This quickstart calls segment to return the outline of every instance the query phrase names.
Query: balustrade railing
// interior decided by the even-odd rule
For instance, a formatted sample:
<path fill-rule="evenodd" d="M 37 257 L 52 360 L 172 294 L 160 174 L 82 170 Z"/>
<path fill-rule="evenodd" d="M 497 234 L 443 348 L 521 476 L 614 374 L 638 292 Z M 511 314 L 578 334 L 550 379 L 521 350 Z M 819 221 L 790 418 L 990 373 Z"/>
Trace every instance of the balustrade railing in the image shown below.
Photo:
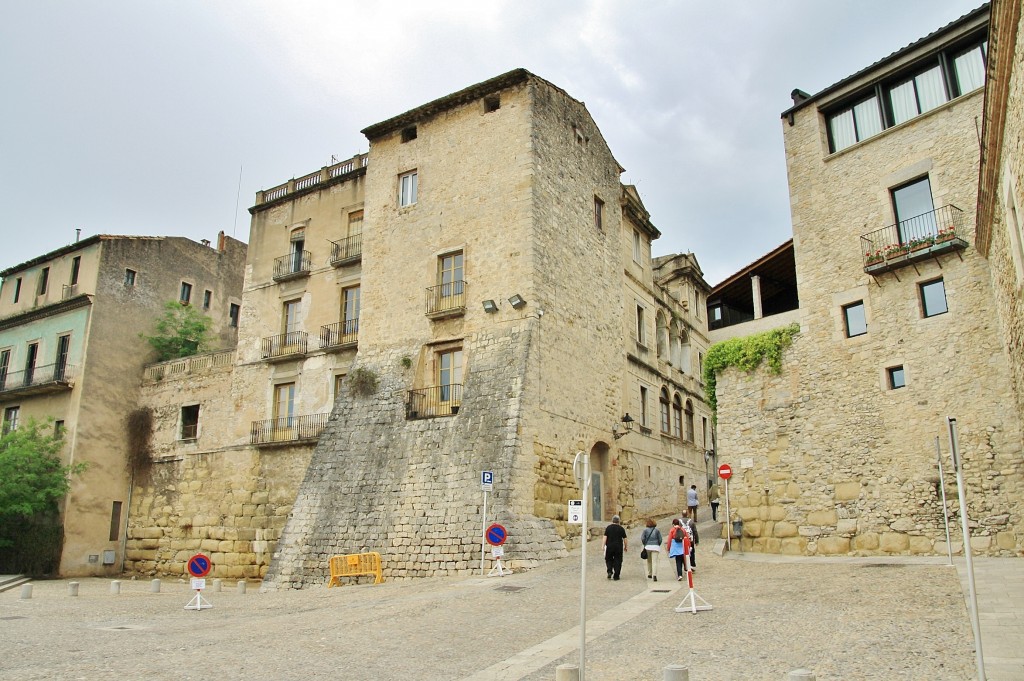
<path fill-rule="evenodd" d="M 360 234 L 336 241 L 332 241 L 331 265 L 333 265 L 355 260 L 361 257 L 362 249 L 362 235 Z"/>
<path fill-rule="evenodd" d="M 330 413 L 320 413 L 322 414 L 301 415 L 272 419 L 253 421 L 251 425 L 250 443 L 256 445 L 295 441 L 309 440 L 318 438 L 329 420 Z"/>
<path fill-rule="evenodd" d="M 947 205 L 937 209 L 862 235 L 860 239 L 865 271 L 873 272 L 891 270 L 927 257 L 954 250 L 967 248 L 967 224 L 963 211 L 954 205 Z"/>
<path fill-rule="evenodd" d="M 465 311 L 466 299 L 465 293 L 466 285 L 465 280 L 457 280 L 426 289 L 426 315 L 433 315 Z"/>
<path fill-rule="evenodd" d="M 301 354 L 305 354 L 307 350 L 308 336 L 307 332 L 296 331 L 274 336 L 262 338 L 261 353 L 263 359 Z"/>
<path fill-rule="evenodd" d="M 344 346 L 357 343 L 358 337 L 358 319 L 353 319 L 321 326 L 320 330 L 319 345 L 320 349 L 330 348 Z"/>
<path fill-rule="evenodd" d="M 273 276 L 274 279 L 283 279 L 301 275 L 308 274 L 311 269 L 311 253 L 308 251 L 296 251 L 288 255 L 274 259 Z"/>
<path fill-rule="evenodd" d="M 77 366 L 64 363 L 38 366 L 19 371 L 0 370 L 0 392 L 6 392 L 46 386 L 52 386 L 58 389 L 68 388 L 73 384 L 73 380 L 77 375 L 78 370 Z"/>
<path fill-rule="evenodd" d="M 440 416 L 449 416 L 458 414 L 461 406 L 462 396 L 462 384 L 449 384 L 416 389 L 408 391 L 406 409 L 408 419 L 416 419 Z"/>
<path fill-rule="evenodd" d="M 235 350 L 228 350 L 171 360 L 146 366 L 143 373 L 143 380 L 150 382 L 197 374 L 217 368 L 228 367 L 234 364 Z"/>
<path fill-rule="evenodd" d="M 78 295 L 79 289 L 78 284 L 69 285 L 65 284 L 62 288 L 62 300 L 67 300 Z"/>
<path fill-rule="evenodd" d="M 287 196 L 292 193 L 304 190 L 331 179 L 343 176 L 356 170 L 368 166 L 368 154 L 360 154 L 348 160 L 324 167 L 317 171 L 274 187 L 257 193 L 256 205 L 264 204 Z"/>

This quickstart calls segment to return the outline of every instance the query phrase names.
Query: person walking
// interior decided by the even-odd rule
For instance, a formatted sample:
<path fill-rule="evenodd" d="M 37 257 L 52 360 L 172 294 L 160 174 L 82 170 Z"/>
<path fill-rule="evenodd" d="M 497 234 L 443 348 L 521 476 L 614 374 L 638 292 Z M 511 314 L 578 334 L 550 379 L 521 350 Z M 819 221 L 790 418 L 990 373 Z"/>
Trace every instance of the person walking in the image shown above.
<path fill-rule="evenodd" d="M 620 580 L 620 576 L 623 557 L 628 548 L 626 531 L 620 523 L 620 516 L 614 515 L 611 523 L 605 529 L 603 540 L 604 552 L 608 579 Z"/>
<path fill-rule="evenodd" d="M 695 552 L 695 548 L 699 541 L 699 536 L 696 521 L 692 518 L 684 520 L 684 529 L 689 532 L 690 538 L 690 566 L 693 571 L 696 571 Z"/>
<path fill-rule="evenodd" d="M 698 497 L 697 488 L 694 483 L 687 492 L 687 497 L 688 517 L 696 519 L 696 516 L 699 502 Z"/>
<path fill-rule="evenodd" d="M 711 509 L 713 521 L 717 521 L 717 514 L 720 502 L 719 499 L 720 495 L 719 488 L 717 483 L 713 483 L 709 488 L 708 495 L 709 502 Z"/>
<path fill-rule="evenodd" d="M 657 582 L 657 574 L 658 560 L 662 539 L 662 535 L 656 525 L 656 521 L 648 517 L 645 529 L 641 535 L 640 543 L 643 547 L 643 552 L 640 557 L 646 557 L 647 578 Z"/>
<path fill-rule="evenodd" d="M 672 521 L 672 527 L 669 533 L 667 542 L 667 546 L 669 553 L 669 557 L 675 559 L 677 577 L 677 581 L 682 581 L 684 569 L 684 559 L 685 555 L 684 546 L 684 541 L 686 534 L 680 519 L 676 518 Z"/>

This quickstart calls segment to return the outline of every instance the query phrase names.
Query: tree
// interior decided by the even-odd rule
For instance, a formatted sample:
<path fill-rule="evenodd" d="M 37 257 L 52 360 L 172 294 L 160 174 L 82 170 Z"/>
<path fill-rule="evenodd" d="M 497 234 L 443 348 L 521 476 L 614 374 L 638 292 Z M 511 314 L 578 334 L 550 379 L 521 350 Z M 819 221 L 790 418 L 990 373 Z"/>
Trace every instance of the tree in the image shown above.
<path fill-rule="evenodd" d="M 38 516 L 53 515 L 58 509 L 58 502 L 64 498 L 70 487 L 70 476 L 84 471 L 87 465 L 82 463 L 66 466 L 61 463 L 59 454 L 63 444 L 63 437 L 44 431 L 46 425 L 29 418 L 25 423 L 0 436 L 0 529 L 0 547 L 12 545 L 17 526 Z"/>
<path fill-rule="evenodd" d="M 192 307 L 176 301 L 169 301 L 164 304 L 164 312 L 156 321 L 156 335 L 148 336 L 141 334 L 157 352 L 157 361 L 162 361 L 191 356 L 207 348 L 212 320 Z"/>

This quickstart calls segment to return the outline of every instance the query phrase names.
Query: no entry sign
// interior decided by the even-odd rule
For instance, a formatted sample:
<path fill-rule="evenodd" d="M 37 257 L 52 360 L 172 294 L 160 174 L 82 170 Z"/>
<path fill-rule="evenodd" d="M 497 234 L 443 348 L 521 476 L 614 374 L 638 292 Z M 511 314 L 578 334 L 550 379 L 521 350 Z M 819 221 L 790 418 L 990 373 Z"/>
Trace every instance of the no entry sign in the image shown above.
<path fill-rule="evenodd" d="M 718 469 L 718 473 L 720 478 L 727 480 L 732 476 L 732 469 L 730 465 L 726 464 L 721 464 Z"/>
<path fill-rule="evenodd" d="M 205 577 L 210 571 L 212 566 L 209 557 L 203 554 L 196 554 L 188 561 L 187 568 L 188 572 L 194 577 L 199 578 Z"/>

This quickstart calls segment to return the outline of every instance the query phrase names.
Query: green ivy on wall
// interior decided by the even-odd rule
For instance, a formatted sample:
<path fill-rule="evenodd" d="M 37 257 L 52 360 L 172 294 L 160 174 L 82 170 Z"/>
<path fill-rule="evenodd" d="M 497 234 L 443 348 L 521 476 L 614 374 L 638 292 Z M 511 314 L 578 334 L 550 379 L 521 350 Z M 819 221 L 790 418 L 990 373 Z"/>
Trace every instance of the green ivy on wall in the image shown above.
<path fill-rule="evenodd" d="M 715 344 L 709 349 L 703 365 L 706 399 L 717 421 L 717 403 L 716 388 L 717 374 L 729 367 L 736 367 L 750 373 L 766 361 L 770 373 L 778 375 L 781 371 L 782 354 L 784 350 L 791 345 L 793 338 L 800 330 L 799 324 L 795 323 L 788 326 L 744 337 L 735 338 Z"/>

